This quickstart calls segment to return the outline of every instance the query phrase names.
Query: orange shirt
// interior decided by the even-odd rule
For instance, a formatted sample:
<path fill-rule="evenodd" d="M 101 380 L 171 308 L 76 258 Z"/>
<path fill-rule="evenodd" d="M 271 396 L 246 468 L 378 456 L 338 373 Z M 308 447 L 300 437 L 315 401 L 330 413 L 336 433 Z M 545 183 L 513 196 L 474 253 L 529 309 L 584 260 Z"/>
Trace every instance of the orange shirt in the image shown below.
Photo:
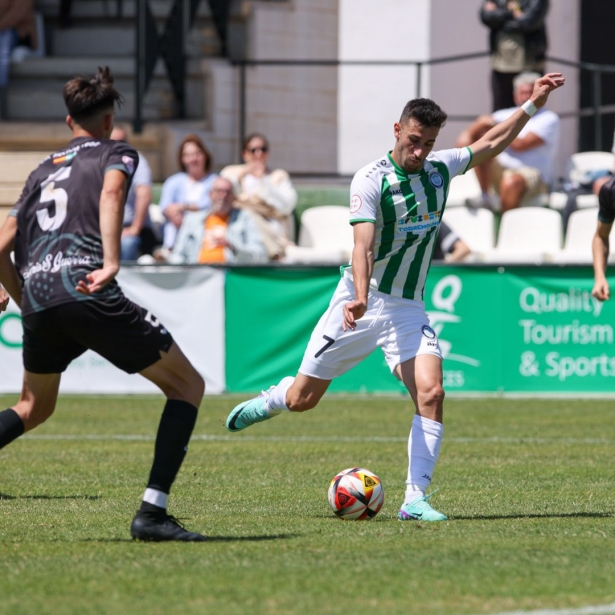
<path fill-rule="evenodd" d="M 223 217 L 217 214 L 213 214 L 206 217 L 203 239 L 199 253 L 198 263 L 222 263 L 226 262 L 225 253 L 225 247 L 219 243 L 219 240 L 225 237 L 228 226 L 228 217 Z"/>

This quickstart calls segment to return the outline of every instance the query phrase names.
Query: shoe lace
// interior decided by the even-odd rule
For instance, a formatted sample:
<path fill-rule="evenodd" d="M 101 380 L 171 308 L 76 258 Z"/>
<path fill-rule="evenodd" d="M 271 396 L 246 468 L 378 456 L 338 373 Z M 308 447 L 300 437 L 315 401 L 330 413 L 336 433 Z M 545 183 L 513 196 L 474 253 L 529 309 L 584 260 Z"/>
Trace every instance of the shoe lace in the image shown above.
<path fill-rule="evenodd" d="M 182 530 L 186 530 L 186 529 L 182 522 L 177 518 L 172 515 L 167 514 L 166 517 L 167 520 L 181 528 Z"/>
<path fill-rule="evenodd" d="M 435 490 L 430 493 L 425 495 L 424 497 L 427 502 L 429 502 L 429 501 L 433 495 L 439 491 L 440 489 L 438 486 Z"/>

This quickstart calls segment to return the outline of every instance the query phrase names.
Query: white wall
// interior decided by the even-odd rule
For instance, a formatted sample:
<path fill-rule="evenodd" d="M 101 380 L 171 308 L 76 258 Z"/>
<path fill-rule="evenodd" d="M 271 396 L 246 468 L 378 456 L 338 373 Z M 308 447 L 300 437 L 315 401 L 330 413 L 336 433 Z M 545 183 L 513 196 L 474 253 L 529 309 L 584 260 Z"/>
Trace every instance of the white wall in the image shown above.
<path fill-rule="evenodd" d="M 392 148 L 393 144 L 393 123 L 397 121 L 406 102 L 416 96 L 416 69 L 412 66 L 381 67 L 347 66 L 340 68 L 338 78 L 338 173 L 350 174 Z M 430 43 L 430 0 L 339 0 L 339 60 L 384 60 L 391 61 L 424 60 L 429 57 Z M 422 87 L 428 89 L 429 85 L 424 79 Z"/>
<path fill-rule="evenodd" d="M 447 113 L 454 116 L 463 115 L 473 116 L 491 112 L 490 69 L 488 57 L 447 64 L 434 65 L 431 69 L 431 86 L 430 97 L 437 101 Z M 479 19 L 480 0 L 467 0 L 460 2 L 449 0 L 432 0 L 431 31 L 431 58 L 437 58 L 488 50 L 488 30 Z M 558 0 L 550 3 L 550 8 L 547 18 L 547 31 L 549 42 L 548 55 L 577 62 L 579 55 L 579 0 Z M 559 113 L 572 112 L 578 108 L 578 70 L 548 62 L 547 71 L 564 72 L 567 77 L 567 84 L 563 89 L 553 94 L 548 103 L 549 108 Z M 578 132 L 576 118 L 563 119 L 557 169 L 558 176 L 563 173 L 569 157 L 576 149 Z M 438 142 L 439 149 L 453 146 L 457 135 L 470 122 L 449 120 L 441 132 Z"/>
<path fill-rule="evenodd" d="M 468 116 L 466 120 L 450 120 L 440 133 L 437 148 L 452 147 L 458 133 L 474 116 L 491 111 L 490 76 L 489 59 L 483 58 L 423 67 L 421 92 L 416 92 L 416 71 L 412 68 L 389 67 L 385 68 L 341 67 L 339 72 L 338 101 L 338 173 L 351 174 L 393 146 L 392 125 L 397 120 L 406 101 L 418 95 L 433 98 L 450 116 Z M 376 3 L 365 0 L 339 0 L 339 59 L 344 60 L 410 60 L 421 61 L 488 50 L 488 30 L 479 19 L 480 0 L 380 0 Z M 558 0 L 552 3 L 547 19 L 547 26 L 550 43 L 549 55 L 571 60 L 578 59 L 579 37 L 579 0 Z M 564 89 L 554 95 L 549 103 L 550 108 L 560 113 L 574 111 L 578 106 L 578 71 L 550 63 L 546 68 L 566 73 L 568 82 Z M 562 175 L 567 159 L 575 151 L 577 140 L 577 119 L 563 119 L 562 138 L 557 168 Z"/>

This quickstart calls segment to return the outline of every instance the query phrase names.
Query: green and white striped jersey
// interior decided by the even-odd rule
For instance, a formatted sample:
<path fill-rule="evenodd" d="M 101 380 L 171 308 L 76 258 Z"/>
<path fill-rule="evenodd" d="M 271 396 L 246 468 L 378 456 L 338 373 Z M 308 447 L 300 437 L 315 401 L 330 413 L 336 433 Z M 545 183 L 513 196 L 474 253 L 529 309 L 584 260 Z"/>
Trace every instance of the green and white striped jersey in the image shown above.
<path fill-rule="evenodd" d="M 356 173 L 351 184 L 350 223 L 365 222 L 375 222 L 374 268 L 370 286 L 378 291 L 394 296 L 422 301 L 425 282 L 430 267 L 436 238 L 452 178 L 466 171 L 472 158 L 472 151 L 468 148 L 430 152 L 420 173 L 408 174 L 393 161 L 390 154 L 367 165 Z M 352 276 L 352 263 L 345 268 L 345 275 Z"/>

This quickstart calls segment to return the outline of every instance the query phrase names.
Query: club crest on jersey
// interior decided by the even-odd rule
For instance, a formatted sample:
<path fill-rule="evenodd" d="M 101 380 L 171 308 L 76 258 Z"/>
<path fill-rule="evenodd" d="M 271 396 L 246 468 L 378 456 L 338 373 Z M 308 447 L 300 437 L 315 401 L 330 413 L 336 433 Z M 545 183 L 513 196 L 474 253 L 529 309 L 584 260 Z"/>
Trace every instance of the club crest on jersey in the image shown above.
<path fill-rule="evenodd" d="M 444 180 L 443 176 L 438 172 L 437 171 L 430 173 L 428 177 L 430 184 L 436 188 L 440 188 L 443 186 Z"/>
<path fill-rule="evenodd" d="M 406 216 L 397 220 L 397 230 L 401 233 L 419 233 L 427 231 L 440 225 L 440 211 L 428 213 L 420 215 Z"/>

